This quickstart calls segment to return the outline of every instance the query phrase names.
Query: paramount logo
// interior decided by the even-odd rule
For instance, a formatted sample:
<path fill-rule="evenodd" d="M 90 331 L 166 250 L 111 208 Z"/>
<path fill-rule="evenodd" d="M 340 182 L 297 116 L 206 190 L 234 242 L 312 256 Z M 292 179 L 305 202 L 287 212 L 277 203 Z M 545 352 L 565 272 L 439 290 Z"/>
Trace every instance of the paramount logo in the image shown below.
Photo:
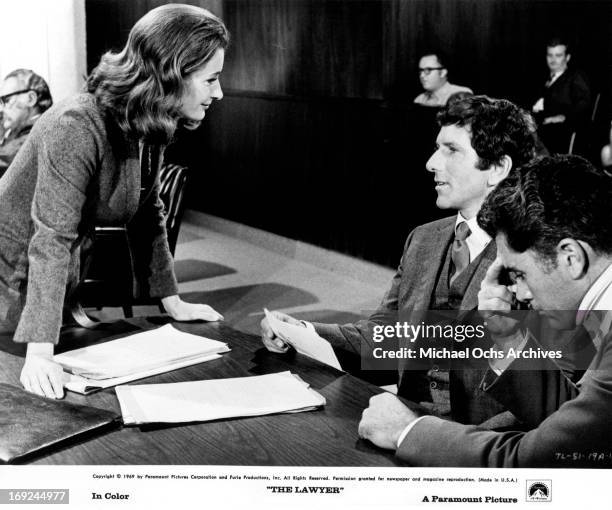
<path fill-rule="evenodd" d="M 552 496 L 551 492 L 552 480 L 527 480 L 527 489 L 526 502 L 548 502 L 552 501 Z"/>

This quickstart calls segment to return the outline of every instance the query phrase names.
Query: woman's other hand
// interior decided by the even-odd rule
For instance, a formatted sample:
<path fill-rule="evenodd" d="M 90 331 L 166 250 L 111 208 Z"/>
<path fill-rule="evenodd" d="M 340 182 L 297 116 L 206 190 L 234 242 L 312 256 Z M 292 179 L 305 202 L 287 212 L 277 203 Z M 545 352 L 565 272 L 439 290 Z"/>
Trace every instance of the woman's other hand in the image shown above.
<path fill-rule="evenodd" d="M 24 365 L 22 369 L 20 380 L 26 390 L 41 396 L 58 399 L 63 398 L 64 394 L 63 385 L 65 374 L 61 366 L 57 363 L 53 361 L 53 353 L 54 345 L 51 343 L 33 343 L 28 344 L 26 356 Z"/>
<path fill-rule="evenodd" d="M 209 305 L 189 303 L 184 301 L 177 295 L 169 296 L 161 300 L 165 310 L 174 320 L 181 321 L 203 320 L 206 321 L 216 321 L 223 320 L 223 316 L 217 312 L 211 307 Z"/>

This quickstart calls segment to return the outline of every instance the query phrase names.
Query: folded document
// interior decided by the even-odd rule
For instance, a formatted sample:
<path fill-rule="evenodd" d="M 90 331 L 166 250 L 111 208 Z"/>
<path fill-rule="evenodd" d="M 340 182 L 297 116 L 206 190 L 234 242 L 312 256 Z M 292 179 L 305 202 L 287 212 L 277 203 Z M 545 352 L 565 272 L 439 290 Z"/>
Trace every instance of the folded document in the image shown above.
<path fill-rule="evenodd" d="M 284 322 L 278 319 L 264 307 L 264 312 L 270 327 L 276 336 L 280 338 L 285 342 L 295 348 L 297 352 L 304 354 L 319 361 L 335 368 L 341 371 L 341 366 L 330 343 L 318 335 L 314 330 Z"/>
<path fill-rule="evenodd" d="M 65 385 L 67 389 L 83 393 L 102 388 L 161 373 L 217 358 L 220 353 L 230 351 L 225 343 L 180 331 L 168 324 L 162 327 L 99 344 L 70 351 L 57 355 L 53 359 L 72 375 Z"/>
<path fill-rule="evenodd" d="M 311 388 L 297 376 L 288 371 L 275 374 L 247 377 L 163 384 L 137 385 L 119 386 L 115 389 L 125 424 L 164 423 L 174 423 L 212 420 L 236 417 L 256 416 L 276 413 L 306 411 L 326 404 L 325 398 Z"/>

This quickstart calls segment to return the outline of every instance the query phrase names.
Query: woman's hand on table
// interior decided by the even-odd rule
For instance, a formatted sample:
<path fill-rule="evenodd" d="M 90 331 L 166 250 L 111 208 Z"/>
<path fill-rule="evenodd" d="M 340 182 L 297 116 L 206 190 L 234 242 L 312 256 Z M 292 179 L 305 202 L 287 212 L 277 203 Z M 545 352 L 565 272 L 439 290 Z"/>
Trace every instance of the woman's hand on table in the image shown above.
<path fill-rule="evenodd" d="M 66 375 L 60 365 L 53 361 L 53 353 L 54 345 L 51 343 L 33 343 L 28 344 L 25 362 L 21 373 L 20 380 L 24 388 L 28 391 L 44 397 L 60 399 L 64 397 L 63 381 Z"/>
<path fill-rule="evenodd" d="M 208 305 L 196 303 L 189 303 L 184 301 L 177 295 L 176 295 L 166 297 L 161 300 L 165 310 L 174 320 L 181 321 L 191 321 L 195 320 L 214 321 L 223 320 L 223 316 Z"/>

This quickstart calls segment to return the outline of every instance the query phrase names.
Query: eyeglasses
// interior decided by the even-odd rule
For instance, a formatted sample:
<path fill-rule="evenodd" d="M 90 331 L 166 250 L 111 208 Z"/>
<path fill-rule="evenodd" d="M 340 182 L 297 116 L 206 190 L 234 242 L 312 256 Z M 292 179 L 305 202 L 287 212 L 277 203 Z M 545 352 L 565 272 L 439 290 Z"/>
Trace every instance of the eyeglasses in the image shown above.
<path fill-rule="evenodd" d="M 419 68 L 418 71 L 419 75 L 423 74 L 426 76 L 430 75 L 431 72 L 435 70 L 441 70 L 445 68 L 443 67 L 427 67 L 423 68 Z"/>
<path fill-rule="evenodd" d="M 32 90 L 33 89 L 23 89 L 1 96 L 0 97 L 0 107 L 3 107 L 7 105 L 9 99 L 13 96 L 28 92 Z"/>

